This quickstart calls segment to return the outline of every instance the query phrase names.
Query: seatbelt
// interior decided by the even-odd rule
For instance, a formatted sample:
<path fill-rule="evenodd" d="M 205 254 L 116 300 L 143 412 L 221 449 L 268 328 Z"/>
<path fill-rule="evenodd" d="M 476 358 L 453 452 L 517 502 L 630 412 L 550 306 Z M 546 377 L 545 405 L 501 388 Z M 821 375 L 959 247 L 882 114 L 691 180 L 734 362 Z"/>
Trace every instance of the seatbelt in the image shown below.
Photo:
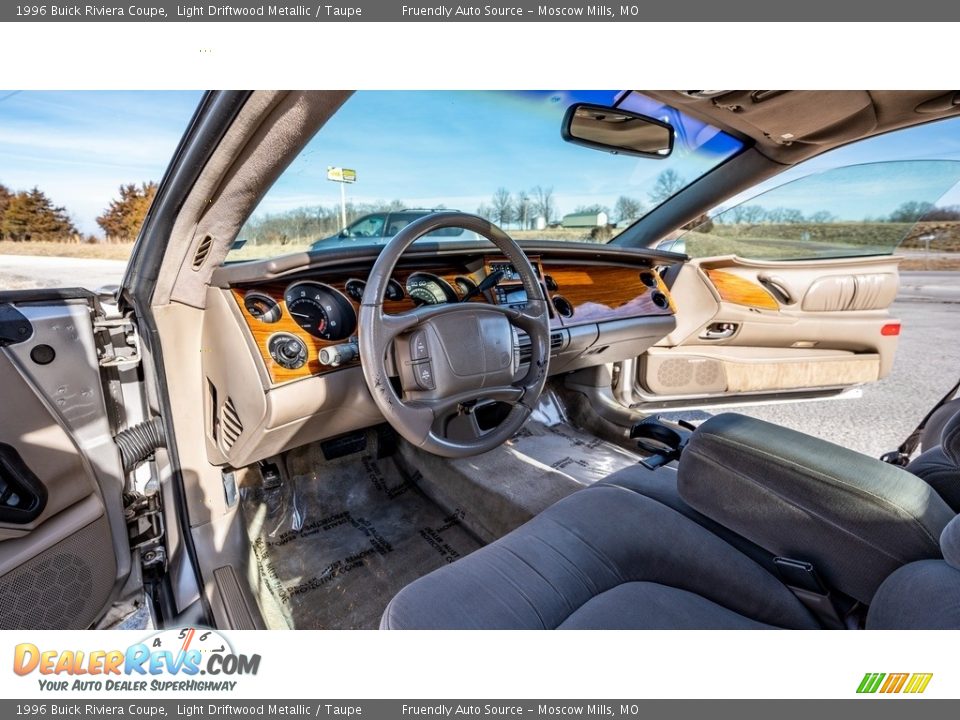
<path fill-rule="evenodd" d="M 902 467 L 909 464 L 911 456 L 919 444 L 924 428 L 934 413 L 953 398 L 960 388 L 960 379 L 956 384 L 933 406 L 914 430 L 896 450 L 884 454 L 880 459 L 884 462 Z"/>

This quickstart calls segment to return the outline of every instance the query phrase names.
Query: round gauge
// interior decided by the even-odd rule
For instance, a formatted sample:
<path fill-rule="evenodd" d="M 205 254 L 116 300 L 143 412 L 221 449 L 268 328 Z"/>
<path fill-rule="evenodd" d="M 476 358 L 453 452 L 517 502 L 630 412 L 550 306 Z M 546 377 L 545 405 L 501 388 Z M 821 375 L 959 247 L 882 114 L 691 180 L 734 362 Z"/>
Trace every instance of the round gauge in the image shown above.
<path fill-rule="evenodd" d="M 257 291 L 250 291 L 244 295 L 244 307 L 251 316 L 264 323 L 275 323 L 280 319 L 282 311 L 278 302 L 267 294 Z"/>
<path fill-rule="evenodd" d="M 467 277 L 461 276 L 455 277 L 455 284 L 461 295 L 463 296 L 476 290 L 478 285 L 474 281 Z"/>
<path fill-rule="evenodd" d="M 319 283 L 306 281 L 292 284 L 285 290 L 284 299 L 289 314 L 300 327 L 313 336 L 325 340 L 332 341 L 348 338 L 356 329 L 356 313 L 347 298 L 332 288 Z"/>
<path fill-rule="evenodd" d="M 365 281 L 357 279 L 349 279 L 345 285 L 345 290 L 348 296 L 357 302 L 361 302 L 366 285 Z"/>
<path fill-rule="evenodd" d="M 402 300 L 405 296 L 404 290 L 400 283 L 393 279 L 391 279 L 388 284 L 385 296 L 387 300 L 396 301 Z"/>
<path fill-rule="evenodd" d="M 450 285 L 442 279 L 429 273 L 416 272 L 410 275 L 407 280 L 406 287 L 407 293 L 416 305 L 430 305 L 454 302 L 458 299 L 456 293 Z"/>
<path fill-rule="evenodd" d="M 348 296 L 357 302 L 361 302 L 366 285 L 365 280 L 355 279 L 349 279 L 345 285 L 345 290 Z M 388 284 L 385 296 L 387 300 L 396 301 L 404 299 L 404 291 L 402 286 L 395 280 L 391 279 Z"/>

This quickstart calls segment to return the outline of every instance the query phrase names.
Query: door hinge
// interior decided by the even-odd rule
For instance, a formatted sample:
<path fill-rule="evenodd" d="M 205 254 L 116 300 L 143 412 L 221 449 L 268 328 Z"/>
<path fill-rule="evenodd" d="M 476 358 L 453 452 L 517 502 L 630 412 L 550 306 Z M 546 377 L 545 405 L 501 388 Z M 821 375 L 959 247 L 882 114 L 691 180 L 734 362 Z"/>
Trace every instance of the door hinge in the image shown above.
<path fill-rule="evenodd" d="M 108 339 L 98 346 L 99 363 L 101 367 L 110 368 L 127 369 L 135 367 L 141 363 L 141 345 L 137 327 L 131 318 L 123 317 L 121 318 L 95 318 L 93 322 L 94 330 L 100 330 L 105 332 Z"/>
<path fill-rule="evenodd" d="M 125 493 L 124 498 L 124 511 L 128 529 L 129 542 L 132 551 L 139 551 L 143 568 L 159 567 L 163 568 L 166 564 L 166 554 L 164 544 L 164 523 L 159 491 L 148 495 L 136 493 Z"/>

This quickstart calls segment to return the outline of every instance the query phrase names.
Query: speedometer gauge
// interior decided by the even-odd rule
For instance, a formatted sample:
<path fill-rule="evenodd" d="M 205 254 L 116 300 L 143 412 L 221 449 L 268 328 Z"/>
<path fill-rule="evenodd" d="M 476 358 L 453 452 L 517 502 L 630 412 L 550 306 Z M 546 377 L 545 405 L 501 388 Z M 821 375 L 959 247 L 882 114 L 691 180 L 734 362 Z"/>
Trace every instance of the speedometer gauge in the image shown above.
<path fill-rule="evenodd" d="M 289 314 L 300 327 L 310 334 L 321 339 L 333 341 L 348 338 L 356 329 L 356 315 L 352 305 L 345 297 L 331 287 L 313 282 L 298 282 L 289 286 L 285 292 L 284 298 Z"/>
<path fill-rule="evenodd" d="M 410 275 L 407 280 L 406 287 L 407 293 L 416 305 L 430 305 L 457 302 L 457 295 L 453 288 L 443 279 L 431 273 L 417 272 Z"/>

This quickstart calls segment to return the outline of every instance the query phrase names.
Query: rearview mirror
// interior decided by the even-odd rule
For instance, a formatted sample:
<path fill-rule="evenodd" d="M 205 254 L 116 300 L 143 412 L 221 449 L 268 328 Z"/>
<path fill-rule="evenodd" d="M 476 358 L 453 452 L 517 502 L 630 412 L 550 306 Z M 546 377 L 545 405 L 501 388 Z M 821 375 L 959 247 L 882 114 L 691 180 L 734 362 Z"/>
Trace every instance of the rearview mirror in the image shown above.
<path fill-rule="evenodd" d="M 669 123 L 625 110 L 591 104 L 577 103 L 567 108 L 561 132 L 563 139 L 569 142 L 608 152 L 660 159 L 668 157 L 673 150 L 674 129 Z"/>

